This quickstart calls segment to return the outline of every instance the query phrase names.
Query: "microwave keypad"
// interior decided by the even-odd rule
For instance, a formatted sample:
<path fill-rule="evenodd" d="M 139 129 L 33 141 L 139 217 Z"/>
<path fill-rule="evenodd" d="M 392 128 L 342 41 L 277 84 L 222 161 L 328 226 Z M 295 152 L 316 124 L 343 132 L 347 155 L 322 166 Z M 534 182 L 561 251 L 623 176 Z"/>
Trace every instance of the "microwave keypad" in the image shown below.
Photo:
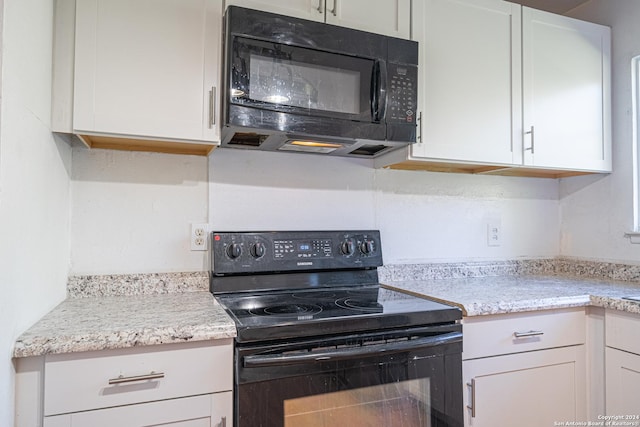
<path fill-rule="evenodd" d="M 408 67 L 398 66 L 390 64 L 389 70 L 390 75 L 387 99 L 387 121 L 413 124 L 415 121 L 415 116 L 417 100 L 417 69 L 414 67 Z"/>

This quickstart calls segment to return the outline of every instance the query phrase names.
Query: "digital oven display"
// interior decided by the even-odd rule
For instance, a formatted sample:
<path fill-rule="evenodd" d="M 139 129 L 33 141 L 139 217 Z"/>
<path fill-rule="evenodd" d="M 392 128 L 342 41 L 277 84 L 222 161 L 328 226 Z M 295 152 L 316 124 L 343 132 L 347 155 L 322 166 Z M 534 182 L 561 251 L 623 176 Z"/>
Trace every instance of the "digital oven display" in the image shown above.
<path fill-rule="evenodd" d="M 291 240 L 274 240 L 274 257 L 277 259 L 295 259 L 332 257 L 332 239 L 315 239 L 295 240 Z"/>

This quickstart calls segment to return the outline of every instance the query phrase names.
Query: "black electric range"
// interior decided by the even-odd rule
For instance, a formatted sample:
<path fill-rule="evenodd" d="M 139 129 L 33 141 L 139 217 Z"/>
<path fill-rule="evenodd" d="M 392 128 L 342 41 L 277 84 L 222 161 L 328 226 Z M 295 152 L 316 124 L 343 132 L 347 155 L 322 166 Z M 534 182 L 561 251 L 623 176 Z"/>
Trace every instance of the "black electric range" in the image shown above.
<path fill-rule="evenodd" d="M 310 425 L 346 425 L 355 419 L 368 420 L 366 425 L 397 425 L 447 427 L 462 427 L 462 340 L 461 311 L 457 308 L 388 289 L 378 283 L 378 269 L 382 264 L 382 249 L 379 231 L 281 231 L 277 232 L 212 232 L 211 237 L 211 292 L 236 323 L 237 333 L 234 354 L 234 426 L 239 427 L 304 427 Z M 354 399 L 359 403 L 355 405 L 344 405 Z"/>

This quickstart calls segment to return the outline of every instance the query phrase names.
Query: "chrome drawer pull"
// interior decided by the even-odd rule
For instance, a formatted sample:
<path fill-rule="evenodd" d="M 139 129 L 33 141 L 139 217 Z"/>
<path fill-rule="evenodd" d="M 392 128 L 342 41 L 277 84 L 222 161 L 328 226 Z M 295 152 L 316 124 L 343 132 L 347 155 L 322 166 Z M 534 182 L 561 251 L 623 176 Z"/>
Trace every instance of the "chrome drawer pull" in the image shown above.
<path fill-rule="evenodd" d="M 540 336 L 544 334 L 544 332 L 542 331 L 535 331 L 531 330 L 533 331 L 523 332 L 514 332 L 514 334 L 513 334 L 515 338 L 524 338 L 529 337 Z"/>
<path fill-rule="evenodd" d="M 116 378 L 109 379 L 107 384 L 112 385 L 126 383 L 141 381 L 160 379 L 164 378 L 165 374 L 161 372 L 159 373 L 151 372 L 150 374 L 134 376 L 125 377 L 122 375 Z"/>
<path fill-rule="evenodd" d="M 215 119 L 216 113 L 215 109 L 216 105 L 215 101 L 216 95 L 216 88 L 214 85 L 209 92 L 209 128 L 212 128 L 215 124 Z"/>
<path fill-rule="evenodd" d="M 470 405 L 467 405 L 467 408 L 471 410 L 471 418 L 475 418 L 476 414 L 475 393 L 475 379 L 471 379 L 471 382 L 466 384 L 471 390 L 471 400 Z"/>
<path fill-rule="evenodd" d="M 534 126 L 531 126 L 529 131 L 524 132 L 525 135 L 531 135 L 531 146 L 527 148 L 525 148 L 525 152 L 526 151 L 530 150 L 533 155 L 535 153 L 534 149 L 535 145 L 534 134 Z"/>
<path fill-rule="evenodd" d="M 334 15 L 332 16 L 337 16 L 337 1 L 339 0 L 334 0 L 333 4 L 333 8 L 330 12 Z"/>

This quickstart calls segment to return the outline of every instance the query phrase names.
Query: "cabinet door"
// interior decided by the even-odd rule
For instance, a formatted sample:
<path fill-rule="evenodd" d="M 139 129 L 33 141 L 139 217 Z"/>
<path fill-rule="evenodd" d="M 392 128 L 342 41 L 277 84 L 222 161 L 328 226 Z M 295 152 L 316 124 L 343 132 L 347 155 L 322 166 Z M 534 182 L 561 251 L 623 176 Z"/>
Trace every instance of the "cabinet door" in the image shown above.
<path fill-rule="evenodd" d="M 606 370 L 606 411 L 608 415 L 630 415 L 640 416 L 640 356 L 615 349 L 607 347 L 605 350 Z"/>
<path fill-rule="evenodd" d="M 325 16 L 325 0 L 278 0 L 274 1 L 264 0 L 226 0 L 226 6 L 233 5 L 258 10 L 310 20 L 324 22 Z"/>
<path fill-rule="evenodd" d="M 573 420 L 582 421 L 586 418 L 585 366 L 584 345 L 575 346 L 463 361 L 463 375 L 466 383 L 464 396 L 465 402 L 465 426 L 474 427 L 516 426 L 527 427 L 554 426 L 554 422 Z"/>
<path fill-rule="evenodd" d="M 145 427 L 169 425 L 173 427 L 223 427 L 227 425 L 232 425 L 232 391 L 222 393 L 162 401 L 68 414 L 49 417 L 45 417 L 43 427 L 114 427 Z"/>
<path fill-rule="evenodd" d="M 406 39 L 410 39 L 410 23 L 411 17 L 410 0 L 326 0 L 326 22 L 332 24 Z"/>
<path fill-rule="evenodd" d="M 520 6 L 499 0 L 425 0 L 413 3 L 413 38 L 420 43 L 419 72 L 419 106 L 422 118 L 419 130 L 419 142 L 411 146 L 413 157 L 477 162 L 511 164 L 519 155 L 520 91 Z M 514 132 L 518 137 L 518 145 L 514 141 Z"/>
<path fill-rule="evenodd" d="M 217 141 L 219 132 L 216 124 L 218 105 L 217 95 L 222 17 L 222 0 L 77 0 L 76 13 L 76 28 L 73 129 L 75 133 L 123 135 L 172 140 Z"/>
<path fill-rule="evenodd" d="M 611 171 L 610 108 L 610 28 L 524 7 L 523 12 L 523 74 L 524 160 L 524 164 L 541 167 L 606 171 Z"/>

